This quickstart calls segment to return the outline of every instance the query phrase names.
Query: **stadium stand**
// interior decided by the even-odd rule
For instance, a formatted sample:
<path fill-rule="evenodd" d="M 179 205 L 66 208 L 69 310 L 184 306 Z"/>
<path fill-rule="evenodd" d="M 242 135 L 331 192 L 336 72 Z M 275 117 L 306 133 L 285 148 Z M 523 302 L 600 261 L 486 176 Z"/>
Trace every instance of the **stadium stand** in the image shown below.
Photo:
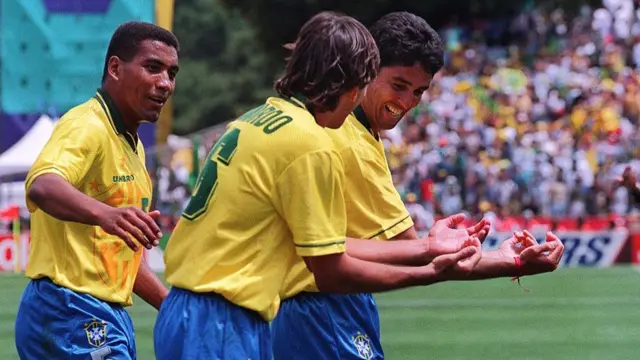
<path fill-rule="evenodd" d="M 0 49 L 1 72 L 0 77 L 0 95 L 0 151 L 5 150 L 18 140 L 44 112 L 54 117 L 92 96 L 100 82 L 107 45 L 112 33 L 119 24 L 125 21 L 134 20 L 154 22 L 154 1 L 104 0 L 78 1 L 44 0 L 13 0 L 0 2 L 0 31 L 2 38 Z M 141 137 L 146 144 L 151 145 L 154 141 L 154 129 L 150 126 L 142 128 Z"/>

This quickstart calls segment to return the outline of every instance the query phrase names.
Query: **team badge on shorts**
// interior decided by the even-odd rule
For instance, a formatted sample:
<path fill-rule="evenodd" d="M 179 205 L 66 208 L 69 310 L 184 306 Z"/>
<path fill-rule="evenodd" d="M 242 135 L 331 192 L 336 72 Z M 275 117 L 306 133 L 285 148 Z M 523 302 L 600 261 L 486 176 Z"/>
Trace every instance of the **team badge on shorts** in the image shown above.
<path fill-rule="evenodd" d="M 357 335 L 352 338 L 352 342 L 356 348 L 358 355 L 363 359 L 373 359 L 373 352 L 370 341 L 369 337 L 365 334 L 358 332 Z"/>
<path fill-rule="evenodd" d="M 100 347 L 105 344 L 107 336 L 107 324 L 103 321 L 94 320 L 86 324 L 84 328 L 89 344 L 95 347 Z"/>

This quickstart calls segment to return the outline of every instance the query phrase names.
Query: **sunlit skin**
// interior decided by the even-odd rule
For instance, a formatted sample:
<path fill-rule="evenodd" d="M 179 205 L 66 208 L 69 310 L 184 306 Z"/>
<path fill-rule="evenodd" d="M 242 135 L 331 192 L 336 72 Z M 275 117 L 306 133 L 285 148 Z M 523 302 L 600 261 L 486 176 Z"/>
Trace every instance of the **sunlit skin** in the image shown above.
<path fill-rule="evenodd" d="M 357 87 L 354 87 L 340 96 L 337 106 L 333 111 L 325 112 L 319 112 L 315 114 L 316 121 L 320 126 L 333 129 L 339 128 L 344 122 L 349 114 L 359 105 L 363 98 L 364 90 Z"/>
<path fill-rule="evenodd" d="M 141 42 L 137 53 L 131 61 L 127 62 L 115 56 L 110 58 L 108 64 L 108 76 L 103 86 L 116 103 L 123 117 L 126 127 L 131 133 L 135 133 L 140 123 L 146 121 L 154 123 L 159 119 L 162 108 L 175 89 L 175 79 L 179 69 L 177 52 L 175 48 L 160 41 L 154 40 L 146 40 Z"/>
<path fill-rule="evenodd" d="M 394 128 L 404 116 L 409 111 L 419 104 L 423 94 L 429 87 L 433 77 L 424 70 L 419 64 L 412 66 L 390 66 L 382 67 L 376 78 L 368 87 L 362 101 L 362 107 L 370 122 L 373 132 L 377 133 L 382 130 L 388 130 Z"/>

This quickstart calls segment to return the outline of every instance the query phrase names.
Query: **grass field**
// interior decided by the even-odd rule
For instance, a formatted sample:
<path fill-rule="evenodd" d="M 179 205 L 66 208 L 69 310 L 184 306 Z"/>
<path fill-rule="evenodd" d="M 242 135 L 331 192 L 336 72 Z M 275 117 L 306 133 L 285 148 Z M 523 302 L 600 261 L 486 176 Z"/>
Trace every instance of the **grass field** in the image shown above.
<path fill-rule="evenodd" d="M 378 297 L 382 323 L 383 341 L 388 359 L 416 360 L 435 359 L 441 360 L 456 359 L 509 360 L 513 359 L 576 360 L 638 359 L 640 346 L 640 274 L 633 267 L 617 267 L 606 269 L 562 269 L 557 272 L 523 280 L 523 285 L 532 291 L 526 293 L 507 279 L 468 283 L 445 283 L 429 287 L 383 294 Z M 27 280 L 18 275 L 0 275 L 0 360 L 17 359 L 13 337 L 13 326 L 19 298 Z M 155 311 L 137 298 L 136 305 L 130 308 L 137 334 L 138 360 L 153 359 L 152 335 Z"/>

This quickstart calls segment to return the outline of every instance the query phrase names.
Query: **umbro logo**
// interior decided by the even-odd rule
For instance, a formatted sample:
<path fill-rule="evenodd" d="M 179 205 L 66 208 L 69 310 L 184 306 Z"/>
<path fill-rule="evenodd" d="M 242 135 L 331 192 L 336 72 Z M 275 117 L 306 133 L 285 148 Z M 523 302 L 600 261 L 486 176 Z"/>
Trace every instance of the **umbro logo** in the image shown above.
<path fill-rule="evenodd" d="M 134 175 L 123 175 L 117 176 L 119 175 L 115 175 L 112 177 L 112 181 L 115 183 L 120 183 L 131 182 L 135 180 Z"/>

